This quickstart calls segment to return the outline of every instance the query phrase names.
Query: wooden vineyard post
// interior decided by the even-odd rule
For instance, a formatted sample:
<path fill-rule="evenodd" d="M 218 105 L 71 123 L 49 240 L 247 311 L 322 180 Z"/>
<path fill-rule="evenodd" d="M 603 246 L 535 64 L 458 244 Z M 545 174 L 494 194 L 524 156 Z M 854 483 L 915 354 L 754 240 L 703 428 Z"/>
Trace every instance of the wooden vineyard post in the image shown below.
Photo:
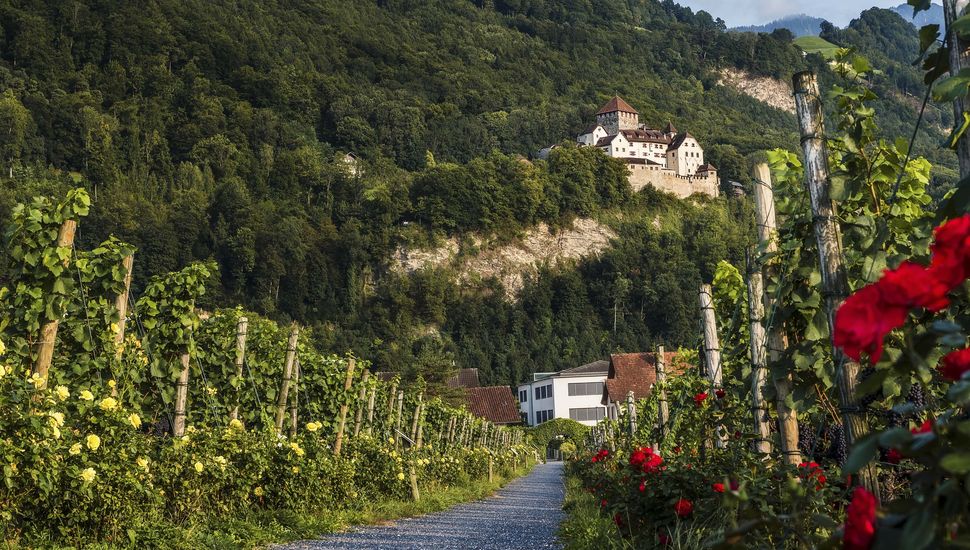
<path fill-rule="evenodd" d="M 290 398 L 290 437 L 293 438 L 296 436 L 298 428 L 298 412 L 299 390 L 299 383 L 301 375 L 301 365 L 298 357 L 295 361 L 292 386 L 292 390 Z"/>
<path fill-rule="evenodd" d="M 368 411 L 367 414 L 367 426 L 366 433 L 371 436 L 373 432 L 373 422 L 374 410 L 376 395 L 376 387 L 372 387 L 370 391 L 367 406 Z"/>
<path fill-rule="evenodd" d="M 715 390 L 722 388 L 722 378 L 721 357 L 713 300 L 711 285 L 701 284 L 699 292 L 699 303 L 701 311 L 701 318 L 703 333 L 703 347 L 706 366 L 707 370 L 706 375 Z M 717 426 L 717 447 L 723 447 L 726 443 L 726 436 L 722 426 Z"/>
<path fill-rule="evenodd" d="M 418 410 L 418 423 L 416 437 L 415 439 L 417 448 L 420 449 L 423 447 L 423 439 L 424 417 L 424 404 L 419 401 Z"/>
<path fill-rule="evenodd" d="M 187 410 L 187 398 L 190 369 L 190 356 L 187 349 L 180 357 L 181 368 L 180 375 L 177 382 L 175 402 L 175 408 L 173 434 L 176 437 L 182 437 L 185 433 Z"/>
<path fill-rule="evenodd" d="M 419 424 L 420 410 L 422 405 L 423 393 L 419 393 L 413 414 L 412 421 L 412 425 L 409 434 L 412 444 L 413 445 L 417 438 L 417 433 Z"/>
<path fill-rule="evenodd" d="M 396 436 L 394 432 L 395 421 L 395 401 L 397 394 L 397 389 L 398 385 L 396 380 L 391 386 L 387 406 L 388 416 L 386 421 L 387 423 L 384 427 L 387 431 L 387 435 L 394 437 L 396 442 Z"/>
<path fill-rule="evenodd" d="M 747 277 L 750 347 L 752 371 L 751 380 L 751 407 L 754 424 L 754 432 L 759 437 L 753 443 L 754 450 L 761 454 L 769 454 L 771 450 L 769 427 L 766 420 L 767 410 L 763 395 L 763 389 L 767 379 L 767 368 L 765 362 L 766 340 L 763 322 L 764 316 L 764 306 L 763 301 L 764 289 L 762 276 L 749 252 L 747 256 Z"/>
<path fill-rule="evenodd" d="M 962 38 L 953 24 L 962 14 L 967 5 L 966 0 L 943 0 L 943 6 L 947 37 L 950 48 L 949 52 L 950 60 L 950 73 L 955 76 L 964 69 L 970 67 L 970 44 Z M 956 148 L 959 164 L 961 178 L 967 177 L 970 173 L 970 140 L 965 133 L 956 143 Z M 958 97 L 954 102 L 954 116 L 958 126 L 964 120 L 967 104 L 965 97 Z"/>
<path fill-rule="evenodd" d="M 243 381 L 243 371 L 245 359 L 246 345 L 248 330 L 248 317 L 240 317 L 237 322 L 235 368 L 236 366 L 236 383 L 238 386 L 236 389 L 235 405 L 230 416 L 232 420 L 237 420 L 239 416 L 239 411 L 241 400 Z"/>
<path fill-rule="evenodd" d="M 772 180 L 768 165 L 763 163 L 755 166 L 753 172 L 756 222 L 760 246 L 767 255 L 775 254 L 778 250 Z M 783 375 L 776 374 L 771 377 L 775 388 L 775 403 L 778 416 L 780 449 L 786 463 L 793 465 L 801 464 L 801 455 L 798 447 L 799 437 L 797 418 L 797 413 L 788 406 L 787 399 L 791 391 L 792 381 L 791 373 L 786 371 Z M 775 297 L 765 288 L 763 294 L 763 310 L 768 316 L 766 327 L 766 343 L 768 354 L 768 366 L 776 364 L 780 361 L 787 346 L 784 332 L 777 322 L 773 321 L 776 304 Z M 769 281 L 777 276 L 777 261 L 770 260 L 762 265 L 762 282 Z"/>
<path fill-rule="evenodd" d="M 655 365 L 656 371 L 656 381 L 660 388 L 660 393 L 658 399 L 658 414 L 657 418 L 658 440 L 661 444 L 665 438 L 669 415 L 669 411 L 665 387 L 664 386 L 666 377 L 665 372 L 665 351 L 664 346 L 658 346 Z"/>
<path fill-rule="evenodd" d="M 396 449 L 400 446 L 400 438 L 403 420 L 403 410 L 404 392 L 400 390 L 397 395 L 396 423 L 396 427 L 392 427 L 394 440 Z"/>
<path fill-rule="evenodd" d="M 632 442 L 636 435 L 637 427 L 637 413 L 633 390 L 630 390 L 627 395 L 627 405 L 629 421 L 629 430 L 631 442 Z"/>
<path fill-rule="evenodd" d="M 824 133 L 823 112 L 816 75 L 811 72 L 801 72 L 793 76 L 797 117 L 799 123 L 805 170 L 805 183 L 809 194 L 819 257 L 822 292 L 827 315 L 830 338 L 834 338 L 834 321 L 836 311 L 849 294 L 848 281 L 841 255 L 841 238 L 834 205 L 829 194 L 829 169 L 826 146 L 823 139 Z M 855 397 L 859 364 L 849 359 L 839 347 L 834 345 L 833 339 L 832 349 L 840 406 L 843 418 L 845 436 L 849 445 L 869 434 L 869 427 L 864 413 Z M 880 492 L 875 464 L 871 462 L 860 470 L 859 475 L 861 482 L 878 500 Z"/>
<path fill-rule="evenodd" d="M 280 390 L 278 395 L 275 418 L 275 426 L 278 434 L 282 433 L 288 394 L 290 386 L 296 357 L 299 332 L 299 328 L 297 324 L 293 323 L 288 340 L 284 368 L 283 378 Z"/>
<path fill-rule="evenodd" d="M 129 298 L 132 278 L 133 260 L 133 255 L 128 255 L 122 261 L 122 268 L 125 272 L 124 279 L 124 291 L 120 293 L 115 299 L 115 309 L 118 315 L 117 328 L 114 335 L 115 355 L 117 360 L 121 359 L 123 351 L 122 343 L 124 342 Z M 111 393 L 118 394 L 115 387 Z"/>
<path fill-rule="evenodd" d="M 413 501 L 418 502 L 420 499 L 420 493 L 418 483 L 417 475 L 416 466 L 414 462 L 417 458 L 412 458 L 409 465 L 409 471 L 410 483 Z"/>
<path fill-rule="evenodd" d="M 334 450 L 335 455 L 340 456 L 348 409 L 348 403 L 344 402 L 340 407 L 338 428 Z M 356 365 L 356 361 L 352 356 L 348 361 L 344 387 L 345 394 L 350 390 L 352 386 L 354 370 Z"/>
<path fill-rule="evenodd" d="M 52 361 L 59 324 L 59 319 L 53 319 L 44 323 L 41 329 L 36 360 L 32 372 L 40 376 L 40 380 L 35 385 L 35 389 L 46 389 L 48 381 L 48 376 Z M 72 248 L 78 223 L 74 220 L 65 220 L 59 230 L 56 244 L 57 248 Z M 71 254 L 61 263 L 66 269 L 70 263 Z"/>
<path fill-rule="evenodd" d="M 362 374 L 361 387 L 358 401 L 359 402 L 356 413 L 355 424 L 353 433 L 353 437 L 357 437 L 360 431 L 363 420 L 363 415 L 367 393 L 367 382 L 371 371 L 365 369 Z"/>

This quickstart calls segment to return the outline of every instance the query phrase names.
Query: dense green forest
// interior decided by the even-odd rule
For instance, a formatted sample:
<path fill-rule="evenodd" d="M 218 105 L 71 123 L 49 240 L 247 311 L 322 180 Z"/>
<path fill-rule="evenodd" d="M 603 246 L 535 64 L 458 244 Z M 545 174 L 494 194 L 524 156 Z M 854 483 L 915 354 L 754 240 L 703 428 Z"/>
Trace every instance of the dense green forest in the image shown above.
<path fill-rule="evenodd" d="M 42 193 L 57 194 L 78 183 L 88 188 L 95 203 L 78 236 L 85 247 L 113 234 L 136 246 L 135 293 L 150 277 L 198 259 L 217 259 L 221 273 L 205 307 L 240 303 L 273 317 L 314 325 L 321 344 L 339 352 L 352 349 L 383 369 L 420 373 L 478 366 L 485 382 L 514 383 L 528 372 L 566 368 L 616 350 L 638 350 L 662 340 L 672 346 L 694 344 L 694 291 L 721 258 L 740 263 L 751 237 L 745 200 L 680 201 L 650 191 L 632 195 L 622 166 L 595 151 L 562 147 L 547 161 L 523 162 L 520 157 L 575 135 L 607 98 L 618 92 L 641 112 L 641 119 L 659 126 L 669 120 L 698 137 L 725 180 L 747 181 L 748 157 L 766 148 L 797 146 L 794 117 L 717 84 L 717 69 L 730 66 L 785 80 L 797 69 L 814 68 L 830 83 L 835 77 L 820 57 L 803 57 L 787 33 L 727 33 L 723 22 L 665 0 L 563 0 L 191 1 L 8 1 L 0 2 L 0 222 L 16 200 Z M 620 236 L 611 251 L 572 267 L 547 266 L 528 280 L 518 302 L 507 302 L 493 284 L 457 285 L 448 269 L 402 276 L 389 269 L 390 256 L 402 244 L 427 244 L 447 235 L 464 237 L 473 232 L 506 242 L 539 221 L 561 228 L 580 215 L 608 220 Z M 885 95 L 889 135 L 903 135 L 916 115 L 907 98 Z M 355 175 L 342 159 L 348 150 L 361 157 L 361 172 Z M 935 148 L 939 137 L 926 133 L 917 144 L 921 154 Z"/>

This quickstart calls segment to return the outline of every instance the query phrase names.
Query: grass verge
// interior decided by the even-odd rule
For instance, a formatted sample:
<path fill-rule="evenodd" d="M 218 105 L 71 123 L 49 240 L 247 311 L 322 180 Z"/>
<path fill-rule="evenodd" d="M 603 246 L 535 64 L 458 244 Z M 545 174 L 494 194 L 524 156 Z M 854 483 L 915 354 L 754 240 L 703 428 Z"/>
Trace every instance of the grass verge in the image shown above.
<path fill-rule="evenodd" d="M 580 481 L 576 477 L 566 476 L 566 493 L 563 508 L 567 515 L 559 530 L 559 539 L 566 550 L 583 550 L 591 548 L 604 549 L 620 549 L 633 548 L 627 541 L 620 537 L 615 526 L 611 520 L 601 515 L 598 504 L 593 496 L 584 490 Z"/>

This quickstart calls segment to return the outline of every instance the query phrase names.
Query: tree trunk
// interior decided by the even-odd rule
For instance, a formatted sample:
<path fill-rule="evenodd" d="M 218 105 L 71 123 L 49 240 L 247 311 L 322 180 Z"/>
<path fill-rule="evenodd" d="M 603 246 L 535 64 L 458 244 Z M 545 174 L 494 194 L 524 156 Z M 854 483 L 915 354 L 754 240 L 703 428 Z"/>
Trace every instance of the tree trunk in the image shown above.
<path fill-rule="evenodd" d="M 753 170 L 757 228 L 761 246 L 765 253 L 771 255 L 778 252 L 776 222 L 771 175 L 767 164 L 757 164 Z M 799 437 L 797 419 L 797 413 L 788 406 L 787 399 L 791 391 L 792 379 L 790 372 L 785 371 L 783 375 L 773 374 L 772 379 L 776 394 L 775 403 L 778 416 L 781 453 L 788 464 L 796 465 L 801 462 L 801 455 L 798 447 Z M 787 346 L 785 334 L 779 323 L 774 320 L 775 298 L 765 287 L 763 295 L 764 311 L 770 316 L 766 320 L 768 359 L 768 366 L 776 365 L 782 358 Z M 776 279 L 778 261 L 773 258 L 762 264 L 763 282 Z"/>
<path fill-rule="evenodd" d="M 763 388 L 767 379 L 767 369 L 765 361 L 766 349 L 766 337 L 763 323 L 764 313 L 763 295 L 764 291 L 762 275 L 749 253 L 747 260 L 747 279 L 749 314 L 750 350 L 752 370 L 751 379 L 751 407 L 754 424 L 754 432 L 759 437 L 753 444 L 755 452 L 762 454 L 769 454 L 771 450 L 769 427 L 766 420 L 767 414 L 767 408 L 763 395 Z"/>
<path fill-rule="evenodd" d="M 829 195 L 829 170 L 826 146 L 823 139 L 824 134 L 823 113 L 816 76 L 810 72 L 801 72 L 793 77 L 797 117 L 799 122 L 804 158 L 806 185 L 809 194 L 818 249 L 822 282 L 822 292 L 825 302 L 830 338 L 834 338 L 834 319 L 836 311 L 848 295 L 848 281 L 841 255 L 841 239 L 834 205 Z M 866 418 L 855 397 L 859 365 L 847 358 L 842 350 L 834 345 L 834 339 L 832 349 L 840 406 L 843 416 L 844 430 L 849 445 L 869 434 L 869 428 Z M 875 463 L 870 463 L 860 471 L 861 483 L 878 499 L 880 494 Z"/>

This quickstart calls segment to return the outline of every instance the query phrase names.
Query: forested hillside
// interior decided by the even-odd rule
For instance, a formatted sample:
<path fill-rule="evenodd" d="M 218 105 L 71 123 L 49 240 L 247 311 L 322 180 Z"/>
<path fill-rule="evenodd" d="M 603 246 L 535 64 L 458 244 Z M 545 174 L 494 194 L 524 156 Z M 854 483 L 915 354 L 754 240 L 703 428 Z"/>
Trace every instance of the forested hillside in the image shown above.
<path fill-rule="evenodd" d="M 673 346 L 693 344 L 694 288 L 721 258 L 739 262 L 749 241 L 745 202 L 722 199 L 703 206 L 648 193 L 632 196 L 620 165 L 593 151 L 562 148 L 547 161 L 523 162 L 517 157 L 576 135 L 606 98 L 618 92 L 641 112 L 641 119 L 659 125 L 669 121 L 699 137 L 723 178 L 747 181 L 745 156 L 767 148 L 796 146 L 793 117 L 717 84 L 717 71 L 727 66 L 786 80 L 795 69 L 813 67 L 828 75 L 822 58 L 802 56 L 786 34 L 726 33 L 723 22 L 666 1 L 461 0 L 297 1 L 7 1 L 0 4 L 0 166 L 3 174 L 0 222 L 15 200 L 39 193 L 58 193 L 78 183 L 90 189 L 95 204 L 78 237 L 86 247 L 113 233 L 136 246 L 135 291 L 153 274 L 176 269 L 195 259 L 215 258 L 221 278 L 207 306 L 240 303 L 271 316 L 317 325 L 322 344 L 336 351 L 353 349 L 383 369 L 441 375 L 454 365 L 481 368 L 485 382 L 515 382 L 524 372 L 573 366 L 617 349 L 636 350 L 661 340 Z M 430 243 L 444 235 L 479 234 L 506 241 L 540 220 L 560 228 L 576 216 L 608 218 L 621 235 L 611 252 L 570 269 L 550 266 L 526 284 L 519 301 L 511 304 L 489 284 L 456 286 L 450 274 L 437 269 L 406 277 L 389 271 L 388 260 L 399 244 Z M 353 175 L 342 159 L 349 150 L 361 157 L 361 174 Z M 916 110 L 904 100 L 888 98 L 901 120 Z"/>

